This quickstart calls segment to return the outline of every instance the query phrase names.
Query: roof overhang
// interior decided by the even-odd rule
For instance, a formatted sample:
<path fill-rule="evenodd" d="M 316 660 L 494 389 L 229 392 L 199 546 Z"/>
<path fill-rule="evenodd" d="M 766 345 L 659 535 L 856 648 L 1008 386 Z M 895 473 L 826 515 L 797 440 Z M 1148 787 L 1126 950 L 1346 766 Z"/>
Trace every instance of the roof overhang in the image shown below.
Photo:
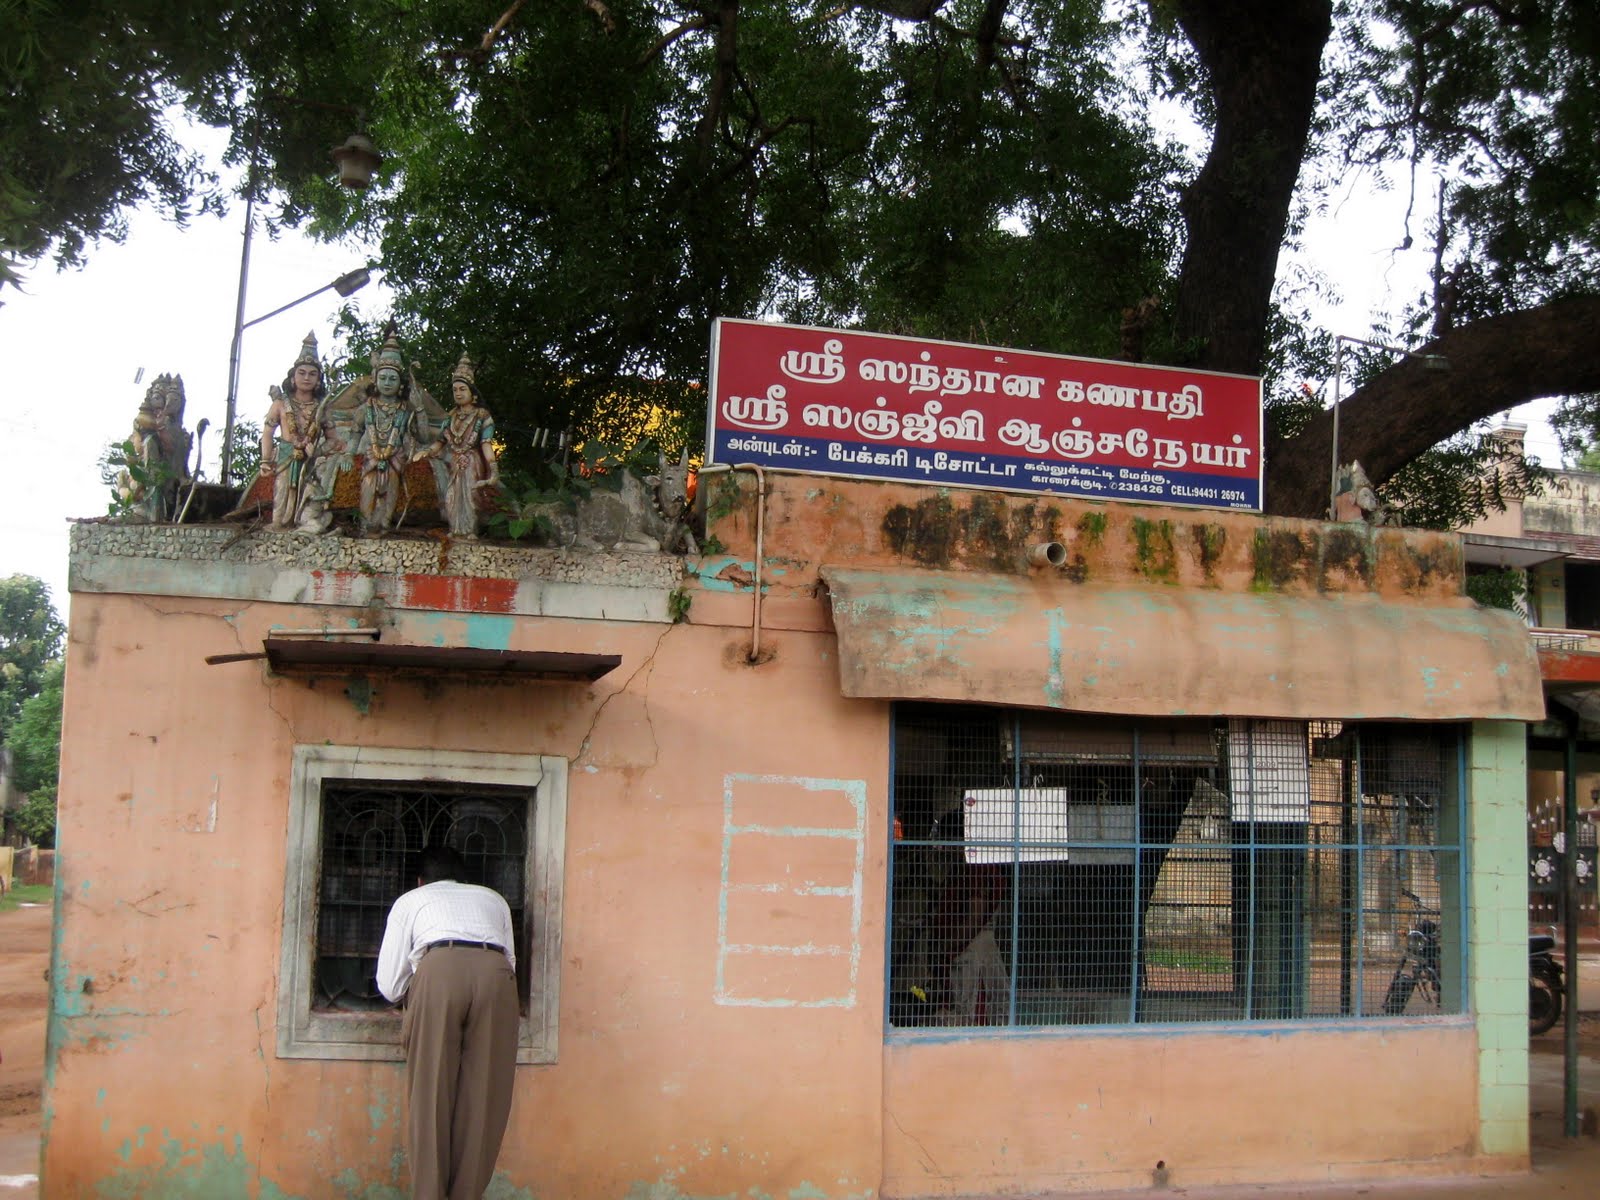
<path fill-rule="evenodd" d="M 1567 556 L 1568 551 L 1556 541 L 1537 537 L 1513 537 L 1468 533 L 1462 535 L 1464 560 L 1471 564 L 1524 569 Z"/>
<path fill-rule="evenodd" d="M 1537 653 L 1540 671 L 1546 689 L 1552 692 L 1563 691 L 1600 690 L 1600 653 L 1545 646 L 1538 646 Z"/>
<path fill-rule="evenodd" d="M 938 700 L 1130 715 L 1435 720 L 1491 719 L 1540 720 L 1546 715 L 1538 662 L 1526 630 L 1511 614 L 1471 604 L 1415 605 L 1387 602 L 1369 595 L 1295 596 L 1156 587 L 1146 589 L 1073 583 L 1064 578 L 981 576 L 932 571 L 883 572 L 824 566 L 837 634 L 841 690 L 846 696 Z"/>

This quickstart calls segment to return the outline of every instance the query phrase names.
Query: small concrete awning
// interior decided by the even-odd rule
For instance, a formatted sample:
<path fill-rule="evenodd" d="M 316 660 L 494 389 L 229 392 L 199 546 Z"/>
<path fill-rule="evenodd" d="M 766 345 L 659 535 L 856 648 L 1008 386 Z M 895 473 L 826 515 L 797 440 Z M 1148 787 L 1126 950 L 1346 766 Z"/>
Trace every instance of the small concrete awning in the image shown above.
<path fill-rule="evenodd" d="M 1538 661 L 1526 628 L 1509 613 L 1477 607 L 1467 600 L 1451 606 L 1398 605 L 1367 595 L 1292 596 L 1155 587 L 1145 589 L 1072 583 L 1061 577 L 1027 579 L 927 571 L 883 572 L 824 566 L 822 575 L 831 592 L 842 693 L 852 697 L 939 700 L 1128 715 L 1430 720 L 1492 719 L 1539 720 L 1546 714 Z"/>
<path fill-rule="evenodd" d="M 1461 535 L 1465 562 L 1497 567 L 1527 568 L 1567 556 L 1569 551 L 1553 538 L 1538 536 L 1514 537 L 1468 533 Z"/>
<path fill-rule="evenodd" d="M 621 663 L 619 655 L 552 651 L 519 651 L 425 645 L 409 645 L 335 639 L 281 638 L 269 637 L 264 640 L 264 655 L 273 671 L 282 674 L 318 674 L 358 672 L 428 673 L 525 680 L 595 681 Z"/>

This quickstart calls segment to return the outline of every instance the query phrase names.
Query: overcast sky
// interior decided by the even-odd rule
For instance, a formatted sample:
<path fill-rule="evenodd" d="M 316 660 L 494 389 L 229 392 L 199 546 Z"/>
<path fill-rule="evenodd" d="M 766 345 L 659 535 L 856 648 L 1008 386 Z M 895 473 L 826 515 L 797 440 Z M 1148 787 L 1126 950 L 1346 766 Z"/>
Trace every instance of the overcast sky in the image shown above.
<path fill-rule="evenodd" d="M 223 424 L 243 225 L 242 207 L 223 218 L 200 218 L 181 229 L 149 213 L 134 214 L 126 244 L 91 247 L 86 269 L 57 273 L 49 263 L 33 268 L 22 290 L 0 292 L 0 352 L 16 380 L 0 417 L 0 577 L 17 572 L 38 576 L 49 585 L 58 611 L 67 615 L 67 530 L 70 519 L 102 515 L 110 499 L 95 466 L 108 443 L 125 439 L 149 382 L 163 372 L 182 374 L 187 392 L 186 425 L 192 431 L 202 416 L 211 422 L 205 440 L 207 478 L 215 480 Z M 1430 252 L 1421 247 L 1398 254 L 1397 197 L 1353 180 L 1334 211 L 1307 231 L 1311 262 L 1335 278 L 1345 301 L 1326 318 L 1329 331 L 1365 337 L 1378 308 L 1395 308 L 1425 287 Z M 365 263 L 364 249 L 323 245 L 292 233 L 270 240 L 257 223 L 245 313 L 249 321 Z M 267 386 L 282 380 L 308 328 L 315 330 L 326 358 L 340 299 L 331 291 L 246 330 L 242 346 L 238 416 L 258 422 L 268 405 Z M 1513 417 L 1530 423 L 1528 448 L 1548 464 L 1559 464 L 1559 449 L 1544 417 L 1552 405 L 1544 403 L 1517 410 Z M 384 311 L 390 300 L 380 277 L 352 299 L 367 313 Z M 1074 346 L 1048 347 L 1071 355 Z"/>
<path fill-rule="evenodd" d="M 69 519 L 105 514 L 110 497 L 96 466 L 108 443 L 126 439 L 149 383 L 160 373 L 182 374 L 186 396 L 185 425 L 192 432 L 203 416 L 211 421 L 203 442 L 207 479 L 217 479 L 244 224 L 241 205 L 225 216 L 196 219 L 183 229 L 150 213 L 135 213 L 126 243 L 91 246 L 85 269 L 57 272 L 49 262 L 32 268 L 22 290 L 0 291 L 0 355 L 31 382 L 13 388 L 0 417 L 0 576 L 21 572 L 45 579 L 59 612 L 66 613 L 67 531 Z M 244 317 L 251 321 L 365 263 L 364 249 L 324 245 L 290 232 L 275 241 L 267 236 L 257 215 Z M 237 415 L 259 423 L 269 403 L 267 387 L 282 381 L 308 329 L 315 329 L 325 358 L 329 351 L 334 317 L 344 302 L 331 290 L 243 332 Z M 390 303 L 380 276 L 351 299 L 365 312 L 382 312 Z"/>

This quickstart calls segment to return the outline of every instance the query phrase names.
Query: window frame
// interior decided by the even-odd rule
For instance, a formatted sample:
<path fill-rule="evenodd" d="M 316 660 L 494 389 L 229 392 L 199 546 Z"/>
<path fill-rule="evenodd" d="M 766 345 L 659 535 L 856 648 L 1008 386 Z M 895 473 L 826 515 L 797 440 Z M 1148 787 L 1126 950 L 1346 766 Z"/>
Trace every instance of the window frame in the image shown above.
<path fill-rule="evenodd" d="M 1136 995 L 1128 1020 L 1078 1022 L 896 1023 L 894 1011 L 897 955 L 896 880 L 899 853 L 909 846 L 955 844 L 890 833 L 887 849 L 883 1033 L 887 1041 L 1099 1035 L 1148 1031 L 1202 1034 L 1228 1028 L 1260 1030 L 1265 1026 L 1342 1029 L 1449 1023 L 1471 1020 L 1468 962 L 1470 930 L 1466 886 L 1470 848 L 1468 831 L 1472 808 L 1467 773 L 1471 733 L 1461 722 L 1404 722 L 1302 718 L 1293 720 L 1304 738 L 1323 721 L 1340 724 L 1348 731 L 1416 726 L 1436 738 L 1442 776 L 1438 818 L 1431 843 L 1368 843 L 1364 838 L 1366 794 L 1362 786 L 1369 765 L 1359 746 L 1352 762 L 1356 790 L 1354 842 L 1346 846 L 1318 847 L 1297 843 L 1290 849 L 1329 849 L 1355 853 L 1358 905 L 1353 958 L 1358 976 L 1373 968 L 1362 922 L 1369 910 L 1360 878 L 1374 852 L 1440 854 L 1438 878 L 1443 959 L 1440 974 L 1442 1012 L 1413 1014 L 1358 1012 L 1343 1014 L 1305 1013 L 1285 1016 L 1241 1015 L 1179 1020 L 1144 1017 Z M 1143 765 L 1165 758 L 1159 750 L 1145 751 L 1140 741 L 1152 731 L 1165 735 L 1162 719 L 982 705 L 948 706 L 899 702 L 891 708 L 889 800 L 895 826 L 899 822 L 898 763 L 905 711 L 941 708 L 994 715 L 999 738 L 1016 754 L 1012 781 L 1001 789 L 1022 795 L 1020 739 L 1029 720 L 1081 722 L 1094 737 L 1126 735 L 1128 761 Z M 1247 725 L 1253 740 L 1258 728 L 1285 723 L 1215 716 L 1171 719 L 1174 724 L 1206 723 L 1230 750 L 1217 761 L 1220 770 L 1229 771 L 1235 724 Z M 1248 842 L 1227 845 L 1249 850 L 1251 878 L 1255 878 L 1259 823 L 1254 814 L 1258 806 L 1273 807 L 1272 799 L 1244 797 Z M 1132 837 L 1110 838 L 1111 846 L 1133 850 L 1135 857 L 1161 843 L 1146 843 L 1136 831 Z M 1014 928 L 1020 917 L 1015 891 L 1007 915 Z M 1242 801 L 1231 787 L 1225 795 L 1235 809 Z M 1257 757 L 1248 749 L 1243 758 L 1250 771 Z M 1136 928 L 1132 947 L 1136 955 L 1143 937 Z M 1004 864 L 1015 872 L 1022 857 Z M 1133 792 L 1136 811 L 1140 789 L 1136 781 Z"/>
<path fill-rule="evenodd" d="M 373 1013 L 327 1013 L 312 1008 L 322 861 L 323 782 L 328 781 L 385 784 L 419 782 L 516 788 L 529 794 L 525 870 L 527 943 L 515 949 L 529 960 L 529 1009 L 519 1024 L 518 1064 L 557 1062 L 568 761 L 560 756 L 336 745 L 296 745 L 293 752 L 286 855 L 277 1006 L 277 1057 L 369 1061 L 403 1061 L 398 1010 Z"/>

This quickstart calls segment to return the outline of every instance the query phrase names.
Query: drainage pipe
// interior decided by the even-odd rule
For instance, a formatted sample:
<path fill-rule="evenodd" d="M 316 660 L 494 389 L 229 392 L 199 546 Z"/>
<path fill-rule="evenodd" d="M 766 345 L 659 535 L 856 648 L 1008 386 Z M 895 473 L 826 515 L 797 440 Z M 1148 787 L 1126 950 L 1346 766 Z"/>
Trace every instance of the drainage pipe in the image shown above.
<path fill-rule="evenodd" d="M 736 464 L 715 464 L 702 468 L 699 473 L 700 478 L 711 472 L 748 470 L 754 473 L 757 485 L 756 535 L 754 563 L 754 593 L 752 623 L 752 641 L 747 661 L 754 663 L 759 660 L 760 646 L 762 601 L 762 573 L 764 553 L 764 515 L 766 496 L 764 469 L 759 465 L 752 463 Z"/>
<path fill-rule="evenodd" d="M 1062 568 L 1066 562 L 1066 548 L 1061 542 L 1049 541 L 1032 546 L 1028 552 L 1028 561 L 1032 566 L 1043 567 Z"/>

